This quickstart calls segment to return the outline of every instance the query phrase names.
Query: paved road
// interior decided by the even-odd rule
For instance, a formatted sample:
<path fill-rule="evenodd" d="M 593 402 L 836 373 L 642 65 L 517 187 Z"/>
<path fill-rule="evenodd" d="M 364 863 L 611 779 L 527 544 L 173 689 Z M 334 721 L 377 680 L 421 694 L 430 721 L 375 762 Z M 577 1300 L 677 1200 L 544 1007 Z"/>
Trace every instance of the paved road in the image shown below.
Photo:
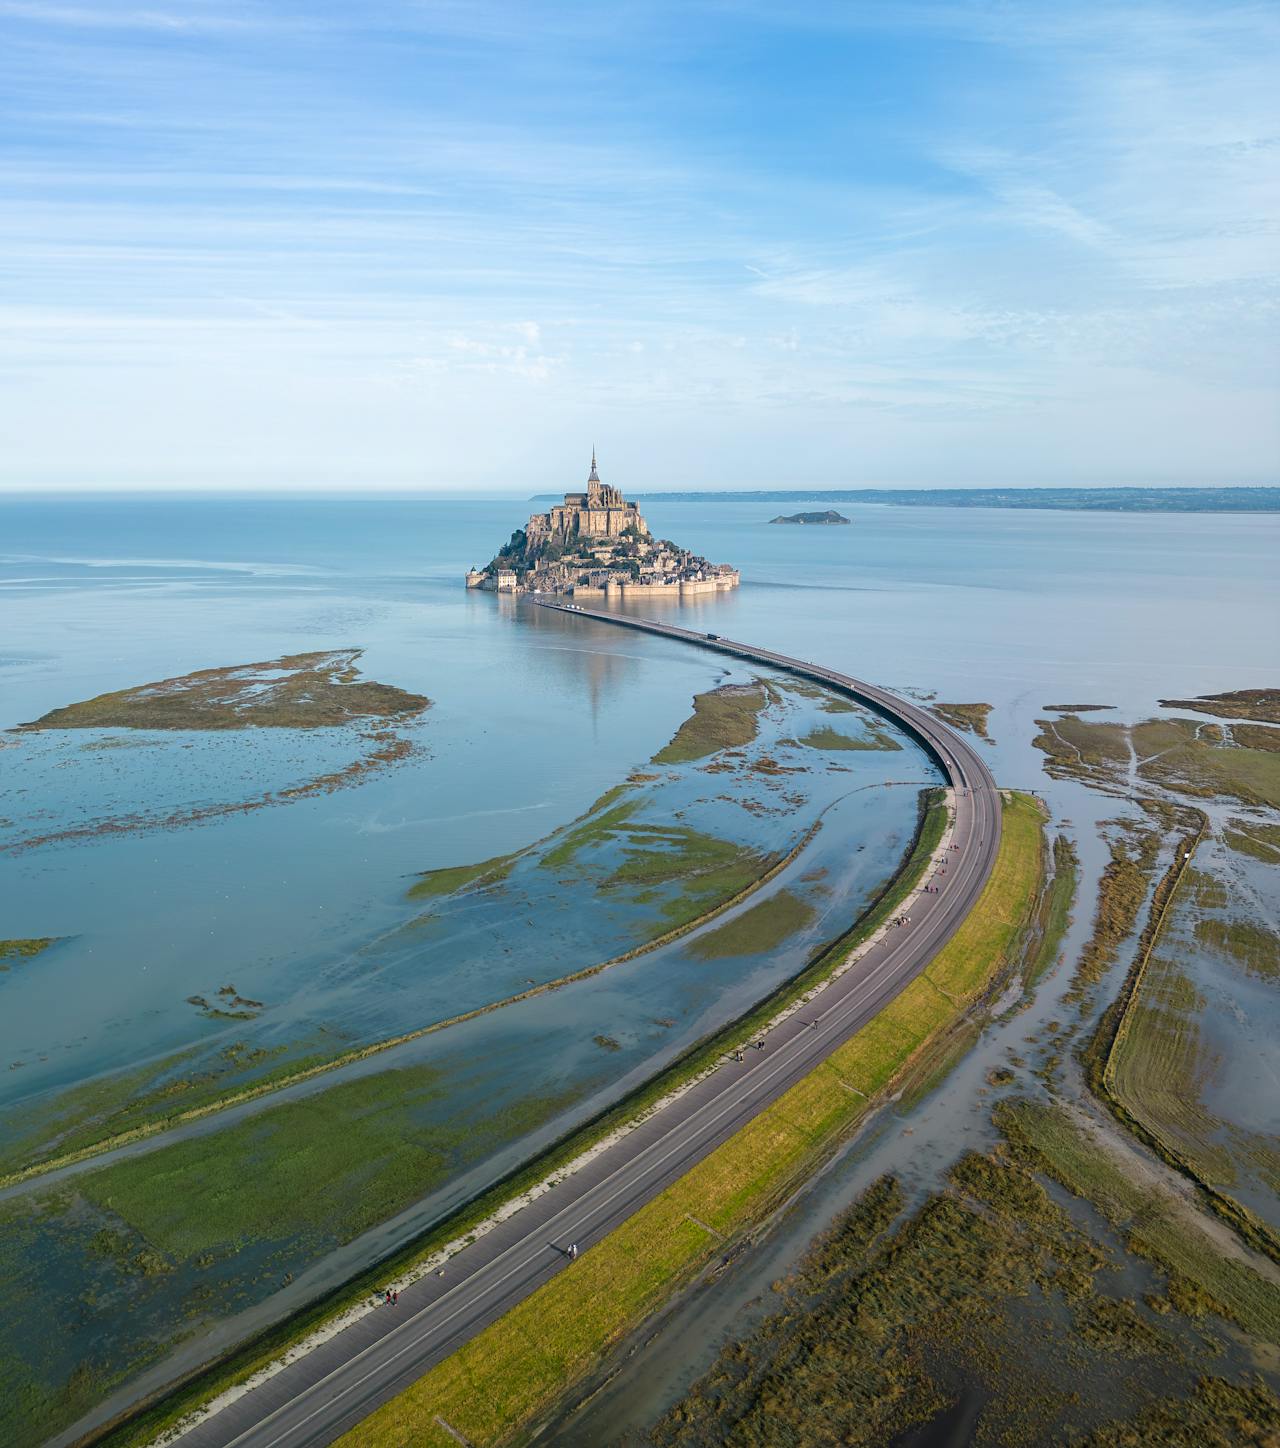
<path fill-rule="evenodd" d="M 183 1435 L 183 1448 L 292 1448 L 328 1444 L 566 1266 L 569 1243 L 586 1250 L 704 1157 L 826 1057 L 921 972 L 971 909 L 990 871 L 1000 840 L 1000 804 L 993 778 L 973 748 L 928 713 L 871 685 L 782 655 L 679 628 L 553 604 L 541 606 L 686 641 L 812 679 L 867 702 L 914 735 L 940 764 L 955 791 L 955 819 L 946 874 L 938 877 L 939 893 L 919 895 L 910 907 L 910 924 L 892 929 L 862 959 L 803 1009 L 769 1032 L 764 1050 L 747 1050 L 742 1064 L 727 1058 L 713 1073 L 572 1175 L 450 1260 L 444 1277 L 429 1276 L 402 1292 L 398 1306 L 378 1308 Z"/>

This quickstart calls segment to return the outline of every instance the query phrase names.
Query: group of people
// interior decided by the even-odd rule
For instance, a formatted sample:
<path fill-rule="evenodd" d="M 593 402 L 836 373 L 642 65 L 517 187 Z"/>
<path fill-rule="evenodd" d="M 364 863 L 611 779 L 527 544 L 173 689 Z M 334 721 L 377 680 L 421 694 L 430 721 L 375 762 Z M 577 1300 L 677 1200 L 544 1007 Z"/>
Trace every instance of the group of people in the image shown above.
<path fill-rule="evenodd" d="M 398 1290 L 387 1289 L 384 1294 L 384 1301 L 386 1305 L 398 1305 Z"/>

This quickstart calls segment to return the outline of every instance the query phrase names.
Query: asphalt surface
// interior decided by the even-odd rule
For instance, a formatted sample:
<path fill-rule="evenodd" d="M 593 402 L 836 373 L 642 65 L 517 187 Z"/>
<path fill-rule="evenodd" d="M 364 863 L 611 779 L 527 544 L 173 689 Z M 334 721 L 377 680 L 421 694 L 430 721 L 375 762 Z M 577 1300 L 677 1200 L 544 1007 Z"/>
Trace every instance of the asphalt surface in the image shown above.
<path fill-rule="evenodd" d="M 913 735 L 940 765 L 954 789 L 955 817 L 944 874 L 937 875 L 938 894 L 920 894 L 906 907 L 910 923 L 896 927 L 808 1005 L 768 1032 L 763 1049 L 747 1049 L 741 1064 L 728 1057 L 710 1075 L 449 1261 L 443 1276 L 429 1275 L 400 1293 L 398 1305 L 379 1307 L 186 1432 L 179 1441 L 187 1448 L 296 1448 L 330 1443 L 568 1265 L 571 1243 L 584 1252 L 724 1141 L 844 1042 L 924 969 L 972 908 L 993 866 L 1000 838 L 1000 801 L 994 780 L 973 747 L 927 712 L 868 684 L 818 666 L 708 635 L 616 615 L 545 603 L 559 611 L 678 639 L 820 682 L 872 706 Z"/>

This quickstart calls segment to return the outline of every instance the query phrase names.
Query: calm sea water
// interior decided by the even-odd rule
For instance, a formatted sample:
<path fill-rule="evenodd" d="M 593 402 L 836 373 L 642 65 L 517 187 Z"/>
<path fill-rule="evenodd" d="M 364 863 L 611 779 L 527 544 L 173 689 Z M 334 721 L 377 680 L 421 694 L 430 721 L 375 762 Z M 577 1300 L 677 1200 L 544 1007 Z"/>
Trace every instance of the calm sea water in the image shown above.
<path fill-rule="evenodd" d="M 351 986 L 348 963 L 405 924 L 404 887 L 413 872 L 505 854 L 560 828 L 658 749 L 688 712 L 690 697 L 726 678 L 724 660 L 667 642 L 559 618 L 461 587 L 465 568 L 488 558 L 531 509 L 520 501 L 165 499 L 26 500 L 0 499 L 0 728 L 82 698 L 200 669 L 315 649 L 361 646 L 366 676 L 431 696 L 415 759 L 354 789 L 177 829 L 145 829 L 29 848 L 32 836 L 106 819 L 251 798 L 345 763 L 340 739 L 263 731 L 88 751 L 81 735 L 0 736 L 0 875 L 5 937 L 64 936 L 49 956 L 0 978 L 0 1063 L 0 1103 L 15 1109 L 98 1074 L 217 1039 L 226 1028 L 195 1017 L 184 997 L 231 981 L 272 1008 L 242 1033 L 293 1040 L 334 1014 L 360 1040 L 418 1025 L 426 991 L 434 1014 L 464 1008 L 490 988 L 491 934 L 451 960 L 402 950 L 381 984 Z M 770 527 L 776 504 L 652 503 L 645 508 L 653 530 L 742 568 L 740 591 L 665 607 L 664 616 L 949 701 L 992 703 L 993 765 L 1003 783 L 1045 789 L 1031 723 L 1046 703 L 1110 703 L 1125 717 L 1143 717 L 1160 697 L 1275 683 L 1280 662 L 1280 519 L 854 508 L 850 528 Z M 740 1009 L 801 963 L 800 947 L 770 960 L 690 971 L 679 949 L 432 1039 L 411 1056 L 453 1071 L 458 1098 L 517 1099 L 532 1086 L 576 1082 L 576 1116 L 650 1071 L 710 1024 Z M 909 747 L 898 755 L 858 754 L 818 860 L 838 886 L 814 935 L 854 910 L 899 857 L 928 765 Z M 400 1240 L 503 1166 L 492 1160 L 379 1231 L 301 1270 L 292 1291 L 298 1299 Z M 591 1032 L 671 1015 L 675 1032 L 617 1029 L 624 1050 L 601 1057 Z M 562 921 L 547 974 L 587 964 Z M 765 816 L 747 822 L 760 848 L 782 848 L 788 822 Z M 226 1327 L 227 1340 L 254 1326 L 250 1313 Z M 487 1063 L 483 1087 L 468 1085 L 475 1061 Z M 812 784 L 808 809 L 834 797 Z M 263 1300 L 259 1320 L 288 1304 Z"/>
<path fill-rule="evenodd" d="M 215 989 L 223 975 L 253 980 L 264 962 L 330 959 L 392 926 L 407 873 L 507 853 L 572 818 L 660 745 L 687 711 L 689 697 L 723 675 L 715 658 L 638 636 L 558 623 L 460 585 L 466 566 L 485 559 L 531 509 L 521 502 L 115 498 L 45 501 L 0 500 L 0 727 L 82 698 L 199 668 L 345 645 L 363 646 L 365 675 L 430 695 L 435 703 L 418 735 L 427 757 L 352 790 L 214 823 L 0 855 L 7 935 L 75 937 L 48 966 L 6 979 L 0 1059 L 25 1061 L 0 1087 L 9 1100 L 190 1040 L 189 1014 L 175 1009 L 190 990 Z M 1011 784 L 1042 782 L 1029 724 L 1044 703 L 1103 703 L 1140 715 L 1159 697 L 1270 682 L 1280 661 L 1276 517 L 1078 515 L 859 507 L 849 528 L 770 527 L 770 504 L 650 503 L 653 529 L 741 567 L 745 582 L 736 593 L 661 607 L 689 623 L 828 663 L 892 687 L 935 691 L 940 699 L 993 702 L 998 774 Z M 44 735 L 1 751 L 3 842 L 142 810 L 241 799 L 344 763 L 341 743 L 317 730 L 299 747 L 256 730 L 253 737 L 204 737 L 194 749 L 117 749 L 88 758 L 78 737 Z"/>

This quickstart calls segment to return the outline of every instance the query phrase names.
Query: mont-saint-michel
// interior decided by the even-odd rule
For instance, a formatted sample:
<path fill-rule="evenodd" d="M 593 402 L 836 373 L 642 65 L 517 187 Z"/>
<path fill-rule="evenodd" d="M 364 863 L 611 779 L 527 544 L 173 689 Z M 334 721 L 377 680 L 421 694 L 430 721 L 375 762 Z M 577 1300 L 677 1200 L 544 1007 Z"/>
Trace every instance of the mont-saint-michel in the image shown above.
<path fill-rule="evenodd" d="M 485 567 L 468 571 L 466 586 L 506 593 L 563 594 L 589 598 L 668 597 L 673 599 L 737 587 L 740 572 L 730 564 L 713 562 L 668 540 L 655 539 L 635 501 L 626 500 L 619 488 L 601 482 L 594 448 L 585 492 L 566 492 L 563 503 L 531 516 Z"/>

